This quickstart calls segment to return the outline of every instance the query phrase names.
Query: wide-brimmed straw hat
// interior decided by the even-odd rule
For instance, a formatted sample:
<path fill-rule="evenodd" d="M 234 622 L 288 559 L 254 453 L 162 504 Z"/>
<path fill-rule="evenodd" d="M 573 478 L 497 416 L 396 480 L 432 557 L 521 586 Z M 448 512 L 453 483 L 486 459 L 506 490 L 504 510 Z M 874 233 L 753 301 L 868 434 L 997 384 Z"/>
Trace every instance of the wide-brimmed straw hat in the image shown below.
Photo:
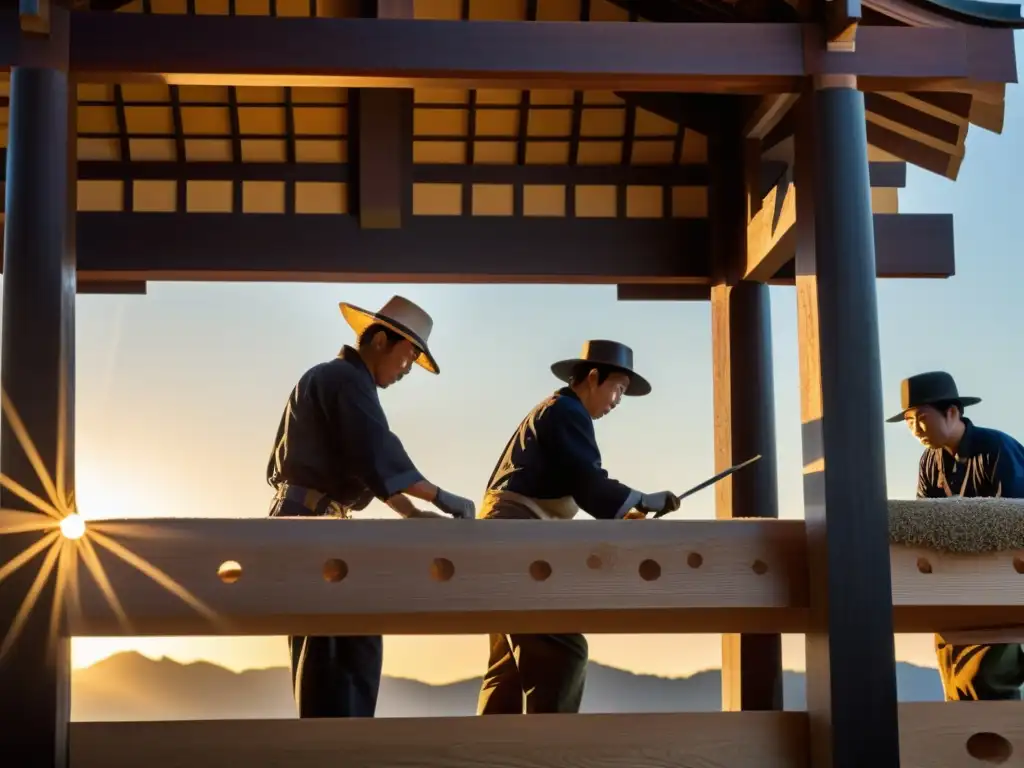
<path fill-rule="evenodd" d="M 901 382 L 901 411 L 888 419 L 887 422 L 898 422 L 904 420 L 906 412 L 914 408 L 950 402 L 958 402 L 962 408 L 982 402 L 980 397 L 960 396 L 954 379 L 949 373 L 942 371 L 934 371 L 919 374 L 905 379 Z"/>
<path fill-rule="evenodd" d="M 649 394 L 652 388 L 648 381 L 633 369 L 633 352 L 631 348 L 621 343 L 608 340 L 589 340 L 584 343 L 580 357 L 560 361 L 553 364 L 550 369 L 558 379 L 568 383 L 573 370 L 580 364 L 587 363 L 611 368 L 629 376 L 630 382 L 624 394 L 628 396 L 641 396 Z"/>
<path fill-rule="evenodd" d="M 408 340 L 420 353 L 415 362 L 432 373 L 439 374 L 438 364 L 429 350 L 428 343 L 433 324 L 431 316 L 420 307 L 408 299 L 395 295 L 379 311 L 372 312 L 345 302 L 339 304 L 342 315 L 356 334 L 358 340 L 370 325 L 379 324 L 393 331 Z"/>

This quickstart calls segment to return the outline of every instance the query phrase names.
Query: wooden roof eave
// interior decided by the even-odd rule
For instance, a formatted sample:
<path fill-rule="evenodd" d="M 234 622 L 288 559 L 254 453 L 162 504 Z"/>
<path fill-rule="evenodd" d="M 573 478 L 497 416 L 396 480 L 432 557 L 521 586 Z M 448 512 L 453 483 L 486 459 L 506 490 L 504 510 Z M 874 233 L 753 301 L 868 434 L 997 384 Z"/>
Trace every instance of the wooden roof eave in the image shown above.
<path fill-rule="evenodd" d="M 951 83 L 948 90 L 915 93 L 881 92 L 867 95 L 868 126 L 869 140 L 879 148 L 947 178 L 956 179 L 963 159 L 966 136 L 971 123 L 997 133 L 1002 131 L 1005 108 L 1005 84 L 969 80 L 959 83 Z M 908 26 L 941 28 L 962 27 L 981 27 L 1011 30 L 1024 27 L 1020 6 L 967 0 L 865 0 L 865 7 Z M 1007 35 L 1005 50 L 991 52 L 993 56 L 1014 58 L 1012 33 Z"/>
<path fill-rule="evenodd" d="M 1024 20 L 1021 16 L 1021 5 L 973 0 L 864 0 L 865 7 L 910 26 L 925 27 L 948 27 L 962 25 L 977 27 L 1008 29 L 1024 29 Z"/>

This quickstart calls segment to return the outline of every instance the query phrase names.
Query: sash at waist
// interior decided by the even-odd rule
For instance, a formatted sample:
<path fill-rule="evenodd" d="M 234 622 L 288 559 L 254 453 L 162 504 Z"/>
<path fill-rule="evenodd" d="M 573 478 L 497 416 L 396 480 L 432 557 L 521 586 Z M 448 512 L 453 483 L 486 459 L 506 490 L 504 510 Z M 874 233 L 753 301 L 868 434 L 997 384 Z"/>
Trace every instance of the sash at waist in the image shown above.
<path fill-rule="evenodd" d="M 570 520 L 578 513 L 579 508 L 571 496 L 554 499 L 537 499 L 506 490 L 500 491 L 487 491 L 478 514 L 479 519 L 529 519 L 552 520 Z"/>

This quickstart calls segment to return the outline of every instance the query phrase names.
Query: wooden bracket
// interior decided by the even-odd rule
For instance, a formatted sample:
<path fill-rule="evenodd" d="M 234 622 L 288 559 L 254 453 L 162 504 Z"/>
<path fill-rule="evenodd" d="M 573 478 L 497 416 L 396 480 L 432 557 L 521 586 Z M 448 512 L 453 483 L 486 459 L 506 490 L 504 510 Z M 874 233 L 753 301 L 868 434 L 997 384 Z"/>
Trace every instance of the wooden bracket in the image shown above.
<path fill-rule="evenodd" d="M 861 0 L 825 0 L 825 17 L 826 51 L 854 53 L 856 49 L 856 41 L 858 26 L 861 16 Z"/>
<path fill-rule="evenodd" d="M 50 34 L 50 6 L 51 0 L 19 0 L 19 21 L 22 32 L 31 34 L 46 35 Z"/>

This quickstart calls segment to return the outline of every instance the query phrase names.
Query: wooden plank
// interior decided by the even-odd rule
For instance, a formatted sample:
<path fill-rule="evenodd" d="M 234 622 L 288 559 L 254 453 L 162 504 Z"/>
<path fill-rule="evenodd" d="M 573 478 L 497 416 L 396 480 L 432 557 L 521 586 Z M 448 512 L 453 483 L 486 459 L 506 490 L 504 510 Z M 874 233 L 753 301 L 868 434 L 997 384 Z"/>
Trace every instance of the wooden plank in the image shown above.
<path fill-rule="evenodd" d="M 885 491 L 884 444 L 876 289 L 876 268 L 863 97 L 851 80 L 818 79 L 803 92 L 796 108 L 795 185 L 805 193 L 798 196 L 796 274 L 803 460 L 803 491 L 811 607 L 806 634 L 807 705 L 810 716 L 810 751 L 814 768 L 900 768 L 893 631 L 892 580 L 887 556 L 888 516 Z"/>
<path fill-rule="evenodd" d="M 744 280 L 768 281 L 787 263 L 794 259 L 796 252 L 796 190 L 787 176 L 775 186 L 762 201 L 760 207 L 746 227 L 746 259 L 742 274 Z"/>
<path fill-rule="evenodd" d="M 1011 551 L 967 556 L 901 546 L 892 546 L 890 557 L 893 578 L 892 595 L 900 632 L 956 632 L 982 630 L 1024 624 L 1024 595 L 1020 589 L 1021 573 L 1024 569 L 1024 551 Z M 972 607 L 959 607 L 969 601 Z"/>
<path fill-rule="evenodd" d="M 779 123 L 788 113 L 797 100 L 797 94 L 790 93 L 769 94 L 761 98 L 752 112 L 749 116 L 745 125 L 745 134 L 747 138 L 763 140 Z"/>
<path fill-rule="evenodd" d="M 752 208 L 759 203 L 760 143 L 747 138 L 738 119 L 731 128 L 709 138 L 709 161 L 715 175 L 710 192 L 715 277 L 711 297 L 715 472 L 719 472 L 759 454 L 760 462 L 715 485 L 717 519 L 778 518 L 777 458 L 769 285 L 734 279 L 747 257 L 745 230 Z M 781 637 L 777 634 L 731 634 L 722 635 L 722 707 L 726 710 L 782 710 L 783 704 Z"/>
<path fill-rule="evenodd" d="M 3 219 L 4 238 L 3 323 L 0 368 L 3 413 L 0 417 L 0 473 L 6 478 L 0 493 L 0 509 L 21 511 L 23 518 L 38 526 L 66 510 L 74 494 L 74 280 L 75 142 L 67 140 L 76 122 L 74 91 L 66 69 L 42 67 L 16 69 L 10 83 L 9 155 L 7 159 L 7 206 Z M 0 539 L 0 562 L 5 572 L 0 580 L 0 739 L 6 759 L 22 768 L 65 768 L 68 764 L 68 731 L 70 719 L 70 643 L 61 620 L 67 562 L 60 547 L 48 546 L 41 530 L 5 528 Z M 34 41 L 41 61 L 52 63 L 67 59 L 68 8 L 56 3 L 48 8 L 48 28 L 53 32 Z M 9 570 L 21 560 L 25 567 Z"/>
<path fill-rule="evenodd" d="M 82 635 L 122 635 L 287 634 L 291 632 L 369 631 L 402 634 L 482 632 L 509 621 L 536 631 L 620 632 L 627 624 L 632 632 L 803 632 L 807 629 L 804 526 L 800 520 L 664 521 L 576 524 L 558 529 L 556 538 L 539 539 L 531 524 L 501 521 L 457 527 L 446 521 L 227 520 L 183 519 L 93 522 L 90 526 L 157 568 L 213 612 L 207 612 L 110 553 L 102 544 L 94 545 L 132 626 L 122 626 L 97 587 L 94 573 L 79 563 L 83 615 L 70 617 L 72 632 Z M 891 548 L 892 599 L 897 633 L 962 631 L 1024 625 L 1024 599 L 1017 585 L 1024 551 L 974 556 L 956 556 L 895 546 Z M 336 558 L 345 561 L 348 575 L 339 583 L 323 581 L 324 564 Z M 554 575 L 543 583 L 531 579 L 528 566 L 537 559 L 549 562 Z M 451 561 L 456 577 L 439 583 L 431 575 L 437 557 Z M 217 570 L 226 561 L 241 563 L 241 577 L 234 583 L 222 582 Z M 639 575 L 640 562 L 657 561 L 660 577 L 648 582 Z M 600 569 L 587 566 L 592 555 L 601 560 Z M 921 573 L 923 559 L 931 570 Z"/>
<path fill-rule="evenodd" d="M 617 286 L 617 300 L 622 301 L 705 301 L 711 299 L 711 286 L 705 283 L 697 284 L 656 284 L 626 284 Z"/>
<path fill-rule="evenodd" d="M 516 717 L 414 718 L 343 720 L 230 720 L 167 722 L 78 722 L 71 724 L 71 768 L 217 768 L 240 764 L 250 768 L 318 768 L 332 764 L 377 768 L 412 765 L 428 768 L 564 768 L 567 764 L 581 768 L 695 766 L 702 768 L 808 768 L 806 712 L 727 712 L 721 713 L 551 715 Z M 1019 752 L 1024 751 L 1024 723 L 1019 702 L 988 701 L 967 703 L 919 702 L 899 704 L 900 761 L 909 768 L 970 768 L 994 764 L 1017 765 Z"/>
<path fill-rule="evenodd" d="M 84 566 L 79 566 L 81 615 L 68 617 L 73 635 L 259 635 L 355 633 L 444 634 L 487 632 L 499 625 L 512 632 L 603 632 L 734 631 L 773 626 L 784 632 L 802 626 L 806 587 L 802 570 L 800 521 L 628 521 L 547 526 L 540 537 L 532 522 L 506 521 L 455 524 L 445 520 L 390 521 L 248 519 L 176 519 L 92 523 L 88 534 L 129 622 L 122 623 Z M 150 563 L 191 595 L 177 594 L 139 570 L 138 562 Z M 222 564 L 232 561 L 241 565 L 240 578 L 228 584 L 217 576 Z M 531 563 L 544 560 L 553 569 L 551 577 L 540 581 L 531 576 Z M 103 544 L 134 553 L 133 565 L 114 555 Z M 346 573 L 340 582 L 327 581 L 326 573 Z"/>
<path fill-rule="evenodd" d="M 252 281 L 463 282 L 602 284 L 631 285 L 629 298 L 703 298 L 711 277 L 708 219 L 653 220 L 465 217 L 412 217 L 401 230 L 362 230 L 355 217 L 310 215 L 257 216 L 220 214 L 85 213 L 77 216 L 79 274 L 87 281 L 223 280 Z M 947 277 L 955 273 L 952 218 L 949 214 L 874 214 L 878 277 Z M 773 284 L 793 284 L 793 259 L 768 280 Z M 433 244 L 429 260 L 419 257 L 424 241 Z M 667 288 L 641 289 L 642 285 L 679 286 L 677 293 Z M 564 242 L 573 242 L 577 248 L 565 249 Z M 149 244 L 142 252 L 137 242 Z"/>
<path fill-rule="evenodd" d="M 299 18 L 80 13 L 75 16 L 72 40 L 72 67 L 84 80 L 160 77 L 170 84 L 221 84 L 332 85 L 350 87 L 411 87 L 431 81 L 436 85 L 527 87 L 588 88 L 618 90 L 774 93 L 797 90 L 802 77 L 817 74 L 848 74 L 863 77 L 863 88 L 897 90 L 955 79 L 1015 82 L 1013 38 L 996 29 L 879 27 L 861 28 L 855 53 L 805 50 L 804 36 L 814 25 L 729 23 L 616 25 L 512 22 L 465 23 L 460 21 Z M 0 65 L 18 64 L 18 49 L 1 47 Z"/>
<path fill-rule="evenodd" d="M 410 718 L 347 720 L 277 720 L 114 723 L 75 723 L 72 733 L 72 768 L 220 768 L 224 766 L 311 768 L 333 765 L 385 768 L 420 765 L 424 768 L 544 768 L 629 766 L 633 768 L 665 768 L 669 766 L 699 766 L 703 768 L 806 768 L 806 716 L 802 713 L 762 712 L 617 715 L 531 715 L 524 717 Z"/>
<path fill-rule="evenodd" d="M 147 283 L 143 281 L 97 281 L 79 279 L 77 283 L 77 294 L 82 295 L 145 295 L 147 291 Z"/>
<path fill-rule="evenodd" d="M 401 230 L 363 230 L 355 217 L 340 215 L 137 214 L 79 213 L 78 220 L 79 270 L 95 280 L 231 280 L 405 282 L 462 282 L 611 284 L 640 282 L 688 283 L 706 281 L 709 274 L 708 223 L 707 219 L 597 219 L 412 216 Z M 423 244 L 430 244 L 429 258 L 424 258 Z M 148 243 L 140 252 L 139 242 Z"/>
<path fill-rule="evenodd" d="M 875 241 L 876 273 L 877 278 L 909 278 L 932 279 L 948 278 L 955 274 L 955 256 L 954 219 L 952 214 L 906 214 L 874 213 L 872 217 Z M 768 280 L 772 285 L 793 285 L 795 278 L 795 260 L 791 259 Z M 785 256 L 795 252 L 795 244 L 783 234 L 773 248 L 785 250 Z M 768 258 L 773 262 L 783 260 L 773 251 Z"/>

